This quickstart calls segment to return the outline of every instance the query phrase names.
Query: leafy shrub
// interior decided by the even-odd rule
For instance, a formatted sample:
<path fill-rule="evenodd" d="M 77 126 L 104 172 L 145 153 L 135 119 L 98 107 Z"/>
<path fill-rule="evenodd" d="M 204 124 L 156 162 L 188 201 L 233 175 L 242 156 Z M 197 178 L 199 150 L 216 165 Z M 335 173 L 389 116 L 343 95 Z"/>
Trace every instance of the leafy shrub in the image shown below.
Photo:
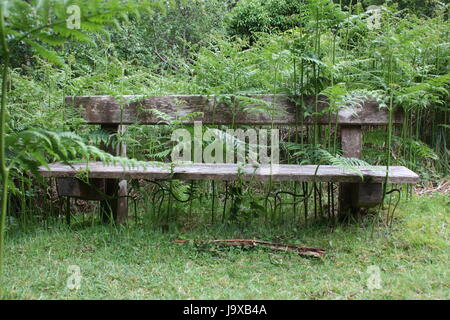
<path fill-rule="evenodd" d="M 303 7 L 303 1 L 299 0 L 241 0 L 232 10 L 228 18 L 228 28 L 230 35 L 234 35 L 242 37 L 248 37 L 257 32 L 268 32 L 272 30 L 280 31 L 284 31 L 299 25 L 301 20 L 301 16 Z"/>
<path fill-rule="evenodd" d="M 119 60 L 126 60 L 131 64 L 155 69 L 176 71 L 182 67 L 190 57 L 202 44 L 204 40 L 209 38 L 208 35 L 214 32 L 222 32 L 223 25 L 222 20 L 227 10 L 225 2 L 216 0 L 177 0 L 165 3 L 164 10 L 153 15 L 143 15 L 138 19 L 132 18 L 128 22 L 120 24 L 120 28 L 111 28 L 109 34 L 111 39 L 109 43 L 114 45 L 113 49 L 116 53 Z"/>

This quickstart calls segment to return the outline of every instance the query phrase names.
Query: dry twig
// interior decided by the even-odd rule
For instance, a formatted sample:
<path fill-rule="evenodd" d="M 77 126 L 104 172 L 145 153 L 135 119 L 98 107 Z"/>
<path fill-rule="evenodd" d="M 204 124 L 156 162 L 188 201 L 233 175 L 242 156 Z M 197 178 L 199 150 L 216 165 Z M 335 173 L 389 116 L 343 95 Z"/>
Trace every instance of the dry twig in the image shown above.
<path fill-rule="evenodd" d="M 215 240 L 205 241 L 203 242 L 214 244 L 221 246 L 251 246 L 249 247 L 263 246 L 269 248 L 273 250 L 282 251 L 292 251 L 296 252 L 301 255 L 305 256 L 321 258 L 325 255 L 325 249 L 307 247 L 298 245 L 293 245 L 274 243 L 266 241 L 255 240 L 243 239 L 228 239 L 226 240 Z M 187 240 L 176 240 L 173 242 L 180 243 L 184 243 L 189 241 Z"/>

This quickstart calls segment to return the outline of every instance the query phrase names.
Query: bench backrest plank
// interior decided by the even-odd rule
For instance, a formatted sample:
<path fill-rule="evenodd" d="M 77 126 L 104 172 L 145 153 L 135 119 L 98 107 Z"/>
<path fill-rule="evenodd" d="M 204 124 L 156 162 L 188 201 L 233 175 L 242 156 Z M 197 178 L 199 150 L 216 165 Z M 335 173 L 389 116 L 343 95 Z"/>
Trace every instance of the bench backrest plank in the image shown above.
<path fill-rule="evenodd" d="M 174 120 L 178 119 L 187 124 L 197 121 L 207 124 L 268 125 L 272 124 L 279 125 L 314 124 L 336 123 L 336 113 L 323 112 L 328 106 L 327 99 L 321 95 L 318 100 L 317 107 L 318 114 L 314 115 L 316 111 L 315 96 L 305 96 L 303 106 L 308 112 L 306 117 L 299 102 L 295 103 L 295 96 L 281 95 L 249 95 L 245 97 L 264 101 L 247 100 L 241 97 L 231 97 L 231 103 L 217 102 L 223 100 L 219 97 L 200 95 L 178 95 L 151 97 L 139 96 L 121 96 L 117 98 L 109 96 L 86 96 L 66 97 L 66 104 L 82 109 L 84 117 L 89 124 L 145 124 L 150 125 L 165 124 L 160 115 L 152 110 L 164 113 Z M 359 105 L 339 110 L 337 120 L 339 124 L 348 126 L 357 125 L 386 125 L 388 121 L 388 113 L 386 109 L 380 109 L 377 103 L 372 101 L 368 101 Z M 397 124 L 402 122 L 402 115 L 399 110 L 394 113 L 393 122 Z M 193 113 L 199 113 L 194 117 L 187 117 Z"/>

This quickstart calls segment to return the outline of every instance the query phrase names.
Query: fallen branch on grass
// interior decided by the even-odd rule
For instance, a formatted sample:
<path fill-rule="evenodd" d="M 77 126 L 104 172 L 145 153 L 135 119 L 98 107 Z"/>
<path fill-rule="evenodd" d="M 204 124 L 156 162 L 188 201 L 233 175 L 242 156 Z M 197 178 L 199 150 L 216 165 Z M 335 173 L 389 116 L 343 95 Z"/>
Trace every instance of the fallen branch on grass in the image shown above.
<path fill-rule="evenodd" d="M 227 240 L 217 240 L 203 241 L 206 243 L 216 244 L 220 246 L 251 246 L 249 247 L 263 246 L 269 248 L 273 250 L 284 251 L 292 251 L 296 252 L 301 255 L 320 258 L 325 255 L 325 249 L 307 247 L 298 245 L 291 245 L 275 243 L 270 242 L 266 241 L 255 240 L 239 239 L 229 239 Z M 184 243 L 189 241 L 187 240 L 176 240 L 173 242 L 180 243 Z"/>

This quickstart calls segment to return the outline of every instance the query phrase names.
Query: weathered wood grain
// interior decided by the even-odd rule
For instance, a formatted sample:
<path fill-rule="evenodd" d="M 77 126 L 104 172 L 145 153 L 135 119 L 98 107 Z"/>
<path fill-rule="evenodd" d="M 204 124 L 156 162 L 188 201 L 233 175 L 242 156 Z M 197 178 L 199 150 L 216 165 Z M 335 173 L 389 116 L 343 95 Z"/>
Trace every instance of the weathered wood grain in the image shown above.
<path fill-rule="evenodd" d="M 381 203 L 383 198 L 383 192 L 382 183 L 367 183 L 365 184 L 351 184 L 355 186 L 354 195 L 353 193 L 352 202 L 353 206 L 358 207 L 373 207 Z"/>
<path fill-rule="evenodd" d="M 235 180 L 239 179 L 261 181 L 304 181 L 362 183 L 382 183 L 385 178 L 385 167 L 381 166 L 373 167 L 377 170 L 371 170 L 364 168 L 360 168 L 363 175 L 363 179 L 356 173 L 336 166 L 324 165 L 319 167 L 316 174 L 317 165 L 280 165 L 276 166 L 264 165 L 257 167 L 250 165 L 240 166 L 236 164 L 181 164 L 174 167 L 172 172 L 170 165 L 166 164 L 142 166 L 131 168 L 125 168 L 120 165 L 106 165 L 99 162 L 89 163 L 89 178 L 129 179 L 147 179 L 164 180 L 168 179 L 189 180 Z M 41 166 L 40 171 L 44 177 L 74 177 L 81 171 L 86 171 L 86 163 L 78 163 L 70 165 L 55 163 L 50 165 L 50 169 Z M 389 170 L 389 183 L 415 183 L 419 181 L 418 175 L 403 166 L 391 166 Z"/>
<path fill-rule="evenodd" d="M 106 179 L 89 179 L 89 183 L 86 182 L 79 179 L 71 178 L 57 178 L 56 180 L 57 192 L 60 197 L 64 196 L 69 197 L 78 198 L 86 200 L 100 200 L 104 199 L 106 190 L 105 183 Z"/>
<path fill-rule="evenodd" d="M 165 113 L 173 120 L 177 119 L 184 123 L 189 124 L 199 120 L 204 124 L 221 124 L 228 125 L 233 124 L 263 125 L 274 124 L 279 125 L 312 124 L 316 123 L 321 124 L 336 123 L 336 113 L 316 114 L 315 105 L 315 96 L 304 96 L 304 103 L 309 115 L 305 117 L 299 102 L 301 98 L 285 95 L 247 95 L 262 102 L 245 103 L 243 97 L 231 98 L 232 103 L 218 102 L 222 99 L 213 96 L 191 95 L 179 95 L 152 97 L 127 95 L 115 98 L 110 96 L 87 96 L 65 97 L 66 104 L 79 108 L 87 122 L 91 124 L 131 124 L 136 123 L 154 125 L 167 123 L 152 110 Z M 388 121 L 388 114 L 385 109 L 380 109 L 377 103 L 372 101 L 367 101 L 362 105 L 341 109 L 338 113 L 337 121 L 343 125 L 386 125 Z M 321 113 L 327 108 L 327 99 L 323 96 L 319 96 L 317 111 Z M 394 115 L 393 123 L 401 123 L 403 118 L 399 109 Z M 193 113 L 202 113 L 197 116 L 186 119 L 185 117 Z"/>
<path fill-rule="evenodd" d="M 361 158 L 362 144 L 362 130 L 361 126 L 356 126 L 341 125 L 341 144 L 343 152 L 343 157 Z"/>
<path fill-rule="evenodd" d="M 343 125 L 340 127 L 341 139 L 341 144 L 343 152 L 344 157 L 360 158 L 362 149 L 362 127 L 354 125 L 354 126 Z M 360 184 L 352 183 L 341 183 L 339 186 L 339 212 L 342 217 L 348 216 L 349 212 L 357 211 L 355 203 L 359 203 L 357 190 L 358 190 Z M 367 183 L 363 185 L 372 185 Z"/>

